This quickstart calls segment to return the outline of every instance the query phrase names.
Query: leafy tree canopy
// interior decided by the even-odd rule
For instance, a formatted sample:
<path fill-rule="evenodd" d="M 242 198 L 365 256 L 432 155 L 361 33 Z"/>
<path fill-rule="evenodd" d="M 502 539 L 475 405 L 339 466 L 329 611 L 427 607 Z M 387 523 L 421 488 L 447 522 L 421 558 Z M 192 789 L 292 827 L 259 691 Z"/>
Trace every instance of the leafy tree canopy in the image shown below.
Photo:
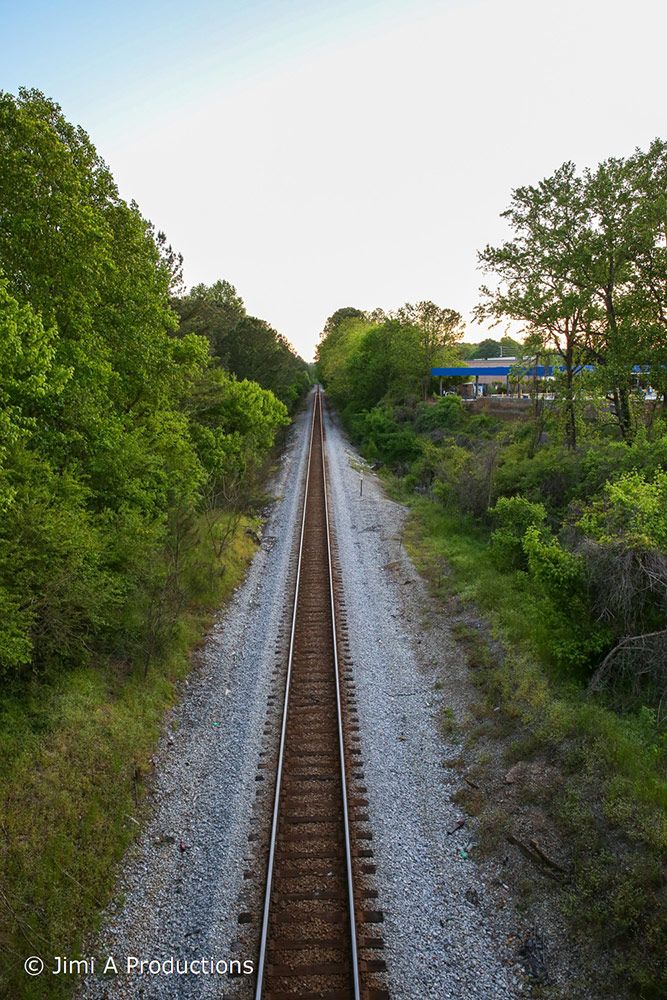
<path fill-rule="evenodd" d="M 277 428 L 287 421 L 285 406 L 271 391 L 214 368 L 208 331 L 199 317 L 182 331 L 171 303 L 181 290 L 181 259 L 133 204 L 122 201 L 110 172 L 84 131 L 66 121 L 59 106 L 36 90 L 21 90 L 17 97 L 0 92 L 0 613 L 0 674 L 17 677 L 31 670 L 57 670 L 104 653 L 121 657 L 140 646 L 147 665 L 168 597 L 179 608 L 184 599 L 183 560 L 201 541 L 197 525 L 218 503 L 238 503 L 249 477 L 265 455 Z M 303 390 L 293 373 L 303 369 L 285 341 L 258 320 L 251 323 L 233 286 L 220 281 L 209 289 L 199 285 L 186 300 L 248 331 L 254 372 L 265 367 L 291 400 Z"/>
<path fill-rule="evenodd" d="M 565 369 L 564 404 L 566 437 L 571 448 L 576 444 L 575 372 L 582 363 L 597 366 L 598 391 L 613 396 L 615 415 L 623 438 L 629 442 L 637 429 L 629 400 L 633 382 L 632 365 L 650 364 L 656 381 L 662 388 L 665 381 L 663 365 L 667 356 L 667 269 L 667 143 L 657 138 L 645 153 L 638 149 L 630 159 L 609 158 L 596 168 L 577 173 L 574 163 L 567 162 L 538 184 L 514 189 L 510 206 L 505 213 L 514 237 L 498 247 L 487 246 L 479 256 L 483 268 L 500 279 L 496 289 L 481 287 L 482 301 L 476 312 L 478 320 L 508 318 L 523 322 L 533 339 L 541 340 L 543 351 L 556 350 Z"/>
<path fill-rule="evenodd" d="M 461 345 L 466 349 L 465 360 L 477 358 L 481 358 L 485 359 L 502 357 L 517 357 L 521 354 L 523 347 L 521 343 L 508 337 L 504 337 L 499 340 L 488 338 L 477 344 Z"/>
<path fill-rule="evenodd" d="M 240 379 L 249 379 L 270 390 L 292 410 L 298 404 L 310 382 L 308 366 L 295 352 L 285 337 L 263 320 L 247 315 L 243 301 L 233 285 L 225 280 L 219 280 L 211 286 L 201 284 L 193 287 L 188 294 L 171 300 L 179 318 L 179 336 L 184 337 L 191 333 L 206 337 L 210 345 L 212 355 L 223 368 Z"/>

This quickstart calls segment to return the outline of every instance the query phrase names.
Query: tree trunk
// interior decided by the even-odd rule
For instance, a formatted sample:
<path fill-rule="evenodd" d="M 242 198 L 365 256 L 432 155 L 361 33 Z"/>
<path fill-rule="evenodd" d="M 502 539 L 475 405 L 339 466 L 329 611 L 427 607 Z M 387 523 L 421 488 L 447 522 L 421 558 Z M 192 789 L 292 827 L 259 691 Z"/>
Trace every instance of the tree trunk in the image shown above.
<path fill-rule="evenodd" d="M 629 391 L 627 387 L 623 386 L 614 390 L 614 403 L 616 411 L 616 415 L 623 441 L 628 444 L 632 443 L 634 432 Z"/>
<path fill-rule="evenodd" d="M 574 450 L 576 447 L 576 419 L 574 399 L 574 375 L 572 353 L 571 349 L 567 349 L 565 358 L 566 366 L 566 390 L 564 402 L 565 433 L 568 450 Z"/>

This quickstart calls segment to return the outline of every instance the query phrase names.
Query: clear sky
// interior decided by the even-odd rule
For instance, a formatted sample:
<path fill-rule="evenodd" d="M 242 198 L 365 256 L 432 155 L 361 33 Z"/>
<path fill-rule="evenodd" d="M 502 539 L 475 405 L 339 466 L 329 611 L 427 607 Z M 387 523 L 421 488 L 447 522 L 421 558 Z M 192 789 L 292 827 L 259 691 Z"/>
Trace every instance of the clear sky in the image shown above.
<path fill-rule="evenodd" d="M 67 118 L 85 128 L 108 163 L 126 200 L 133 199 L 184 256 L 187 285 L 225 278 L 235 285 L 250 312 L 272 323 L 309 360 L 326 317 L 341 306 L 394 309 L 406 301 L 429 299 L 468 315 L 478 299 L 477 251 L 506 235 L 500 213 L 508 206 L 512 187 L 537 182 L 567 159 L 584 168 L 612 155 L 625 156 L 667 132 L 667 92 L 664 63 L 667 6 L 652 0 L 397 0 L 190 0 L 115 0 L 11 3 L 0 0 L 3 38 L 0 89 L 15 93 L 20 85 L 38 88 L 60 103 Z M 487 333 L 468 322 L 466 340 L 481 340 Z"/>

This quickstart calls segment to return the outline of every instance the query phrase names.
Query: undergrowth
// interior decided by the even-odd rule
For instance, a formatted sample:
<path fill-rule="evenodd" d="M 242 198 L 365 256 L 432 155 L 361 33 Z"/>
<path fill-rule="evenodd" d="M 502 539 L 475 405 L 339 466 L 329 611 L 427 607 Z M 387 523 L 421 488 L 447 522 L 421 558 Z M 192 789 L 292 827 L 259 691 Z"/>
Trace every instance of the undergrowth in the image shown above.
<path fill-rule="evenodd" d="M 554 658 L 551 632 L 540 600 L 524 571 L 500 571 L 490 552 L 488 529 L 471 519 L 445 510 L 438 502 L 406 492 L 394 480 L 390 487 L 411 509 L 404 541 L 417 567 L 444 600 L 454 593 L 466 603 L 471 601 L 486 614 L 495 637 L 502 642 L 503 656 L 491 656 L 479 641 L 465 646 L 472 677 L 489 705 L 499 705 L 521 733 L 523 742 L 541 748 L 568 777 L 552 809 L 571 856 L 574 878 L 562 902 L 582 946 L 611 956 L 611 985 L 635 1000 L 658 1000 L 667 991 L 667 931 L 665 863 L 667 859 L 667 781 L 665 777 L 667 742 L 651 708 L 619 714 L 600 695 L 592 696 L 576 676 L 563 676 Z"/>
<path fill-rule="evenodd" d="M 0 952 L 0 996 L 18 1000 L 43 1000 L 48 974 L 48 996 L 58 1000 L 69 995 L 77 977 L 49 976 L 56 955 L 79 956 L 87 934 L 95 928 L 101 909 L 110 901 L 115 865 L 141 828 L 142 798 L 163 713 L 178 699 L 178 684 L 191 668 L 189 658 L 210 619 L 210 608 L 226 600 L 240 580 L 255 549 L 252 533 L 259 521 L 247 516 L 237 521 L 215 572 L 206 574 L 206 583 L 180 614 L 170 635 L 167 653 L 153 659 L 147 672 L 143 663 L 102 662 L 65 673 L 51 681 L 35 681 L 27 690 L 5 693 L 0 701 Z M 31 954 L 44 958 L 45 974 L 31 979 L 23 970 L 23 962 Z"/>

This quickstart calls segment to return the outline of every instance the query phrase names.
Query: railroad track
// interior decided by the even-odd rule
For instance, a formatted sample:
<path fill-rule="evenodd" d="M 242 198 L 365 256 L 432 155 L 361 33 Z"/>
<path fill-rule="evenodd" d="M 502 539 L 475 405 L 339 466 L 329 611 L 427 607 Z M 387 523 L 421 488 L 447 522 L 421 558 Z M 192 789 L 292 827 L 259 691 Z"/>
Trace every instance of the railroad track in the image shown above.
<path fill-rule="evenodd" d="M 346 720 L 349 730 L 359 730 L 350 681 L 344 681 L 338 650 L 344 625 L 337 618 L 338 607 L 327 496 L 321 392 L 315 391 L 311 422 L 308 465 L 284 692 L 281 732 L 277 758 L 274 798 L 257 972 L 256 1000 L 387 1000 L 388 993 L 377 985 L 376 974 L 384 969 L 384 960 L 376 957 L 383 941 L 366 929 L 382 919 L 382 914 L 363 907 L 376 893 L 363 886 L 363 877 L 376 871 L 369 859 L 367 822 L 358 735 L 344 732 Z M 355 885 L 361 878 L 362 883 L 355 900 Z"/>

